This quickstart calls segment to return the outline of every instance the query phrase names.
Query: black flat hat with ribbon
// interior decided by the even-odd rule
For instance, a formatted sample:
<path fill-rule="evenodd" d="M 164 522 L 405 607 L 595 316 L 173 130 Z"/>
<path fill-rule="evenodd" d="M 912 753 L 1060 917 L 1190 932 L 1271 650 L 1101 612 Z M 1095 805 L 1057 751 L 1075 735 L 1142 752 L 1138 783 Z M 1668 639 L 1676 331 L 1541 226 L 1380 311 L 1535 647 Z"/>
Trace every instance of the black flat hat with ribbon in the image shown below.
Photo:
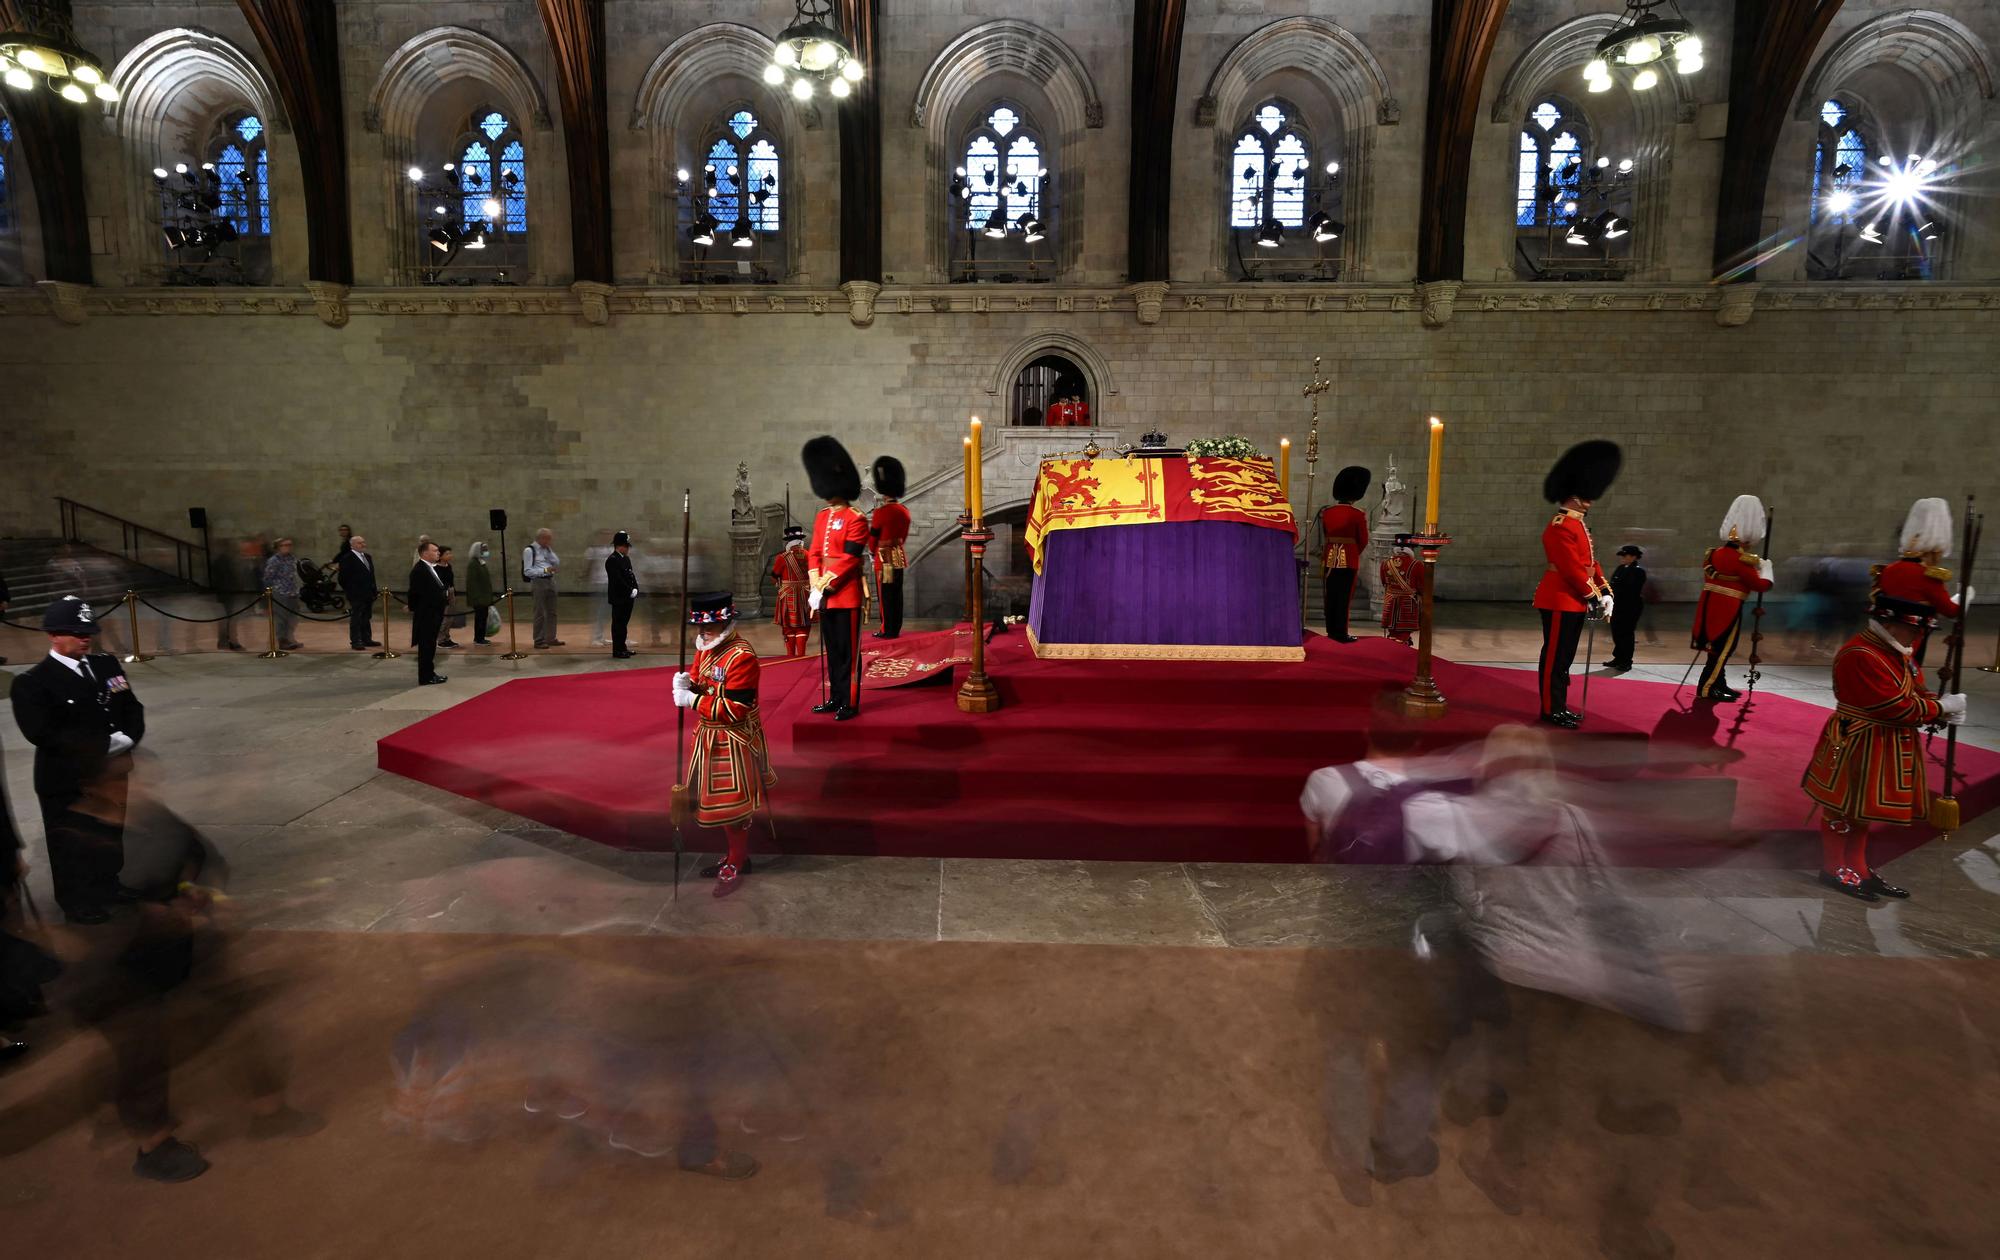
<path fill-rule="evenodd" d="M 736 616 L 732 592 L 725 590 L 690 595 L 687 621 L 692 625 L 710 625 L 733 621 Z"/>

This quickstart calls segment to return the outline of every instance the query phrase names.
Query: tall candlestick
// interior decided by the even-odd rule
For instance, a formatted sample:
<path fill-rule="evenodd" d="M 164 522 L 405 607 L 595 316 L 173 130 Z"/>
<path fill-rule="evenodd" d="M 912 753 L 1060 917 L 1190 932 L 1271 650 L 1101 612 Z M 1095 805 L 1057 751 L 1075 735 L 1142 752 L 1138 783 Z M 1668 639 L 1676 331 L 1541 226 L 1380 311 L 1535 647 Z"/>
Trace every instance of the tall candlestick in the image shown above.
<path fill-rule="evenodd" d="M 1430 450 L 1425 525 L 1427 531 L 1434 530 L 1439 522 L 1441 467 L 1444 424 L 1440 418 L 1433 416 L 1429 418 Z"/>
<path fill-rule="evenodd" d="M 1280 443 L 1279 479 L 1281 487 L 1285 490 L 1288 498 L 1291 461 L 1291 443 L 1289 437 L 1282 437 Z"/>
<path fill-rule="evenodd" d="M 962 500 L 965 513 L 970 518 L 971 512 L 973 471 L 972 440 L 969 435 L 962 438 L 962 461 L 963 495 Z"/>
<path fill-rule="evenodd" d="M 971 463 L 969 484 L 970 488 L 969 511 L 975 521 L 983 518 L 982 434 L 983 426 L 979 418 L 975 416 L 970 419 L 969 450 Z"/>

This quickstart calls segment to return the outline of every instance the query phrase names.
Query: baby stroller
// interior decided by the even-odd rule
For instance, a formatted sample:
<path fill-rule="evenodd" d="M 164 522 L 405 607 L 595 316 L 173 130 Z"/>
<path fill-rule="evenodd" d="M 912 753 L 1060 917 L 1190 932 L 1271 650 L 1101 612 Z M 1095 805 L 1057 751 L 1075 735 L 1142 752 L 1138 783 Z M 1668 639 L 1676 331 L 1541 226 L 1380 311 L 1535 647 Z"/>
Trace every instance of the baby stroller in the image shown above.
<path fill-rule="evenodd" d="M 302 558 L 297 561 L 300 580 L 300 603 L 312 613 L 343 612 L 347 610 L 347 601 L 336 580 L 309 559 Z"/>

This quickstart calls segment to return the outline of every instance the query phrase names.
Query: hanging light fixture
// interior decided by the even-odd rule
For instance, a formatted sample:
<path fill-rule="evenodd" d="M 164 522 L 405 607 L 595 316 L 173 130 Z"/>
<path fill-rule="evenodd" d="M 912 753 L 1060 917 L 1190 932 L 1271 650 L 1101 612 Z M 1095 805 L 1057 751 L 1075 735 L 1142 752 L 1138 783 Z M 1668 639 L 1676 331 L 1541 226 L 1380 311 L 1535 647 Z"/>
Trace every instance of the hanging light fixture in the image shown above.
<path fill-rule="evenodd" d="M 22 25 L 0 34 L 0 82 L 19 91 L 33 90 L 38 80 L 65 99 L 82 105 L 94 98 L 107 103 L 120 100 L 120 92 L 108 81 L 100 60 L 79 45 L 65 7 L 46 0 L 15 0 Z"/>
<path fill-rule="evenodd" d="M 731 243 L 733 247 L 743 249 L 751 248 L 754 244 L 754 238 L 746 213 L 739 213 L 731 235 Z"/>
<path fill-rule="evenodd" d="M 1257 234 L 1256 243 L 1260 248 L 1275 248 L 1282 243 L 1282 226 L 1276 218 L 1269 218 L 1264 221 Z"/>
<path fill-rule="evenodd" d="M 1606 92 L 1613 84 L 1613 67 L 1623 67 L 1632 71 L 1630 86 L 1637 91 L 1647 91 L 1659 84 L 1663 65 L 1670 60 L 1676 73 L 1686 77 L 1703 69 L 1702 43 L 1674 0 L 1625 0 L 1625 11 L 1613 29 L 1597 44 L 1593 59 L 1585 66 L 1584 75 L 1590 93 Z"/>
<path fill-rule="evenodd" d="M 846 99 L 864 76 L 864 67 L 838 32 L 833 0 L 795 0 L 795 21 L 778 34 L 771 63 L 764 69 L 763 80 L 774 88 L 789 83 L 790 94 L 800 102 L 811 100 L 818 86 L 824 86 L 835 99 Z"/>

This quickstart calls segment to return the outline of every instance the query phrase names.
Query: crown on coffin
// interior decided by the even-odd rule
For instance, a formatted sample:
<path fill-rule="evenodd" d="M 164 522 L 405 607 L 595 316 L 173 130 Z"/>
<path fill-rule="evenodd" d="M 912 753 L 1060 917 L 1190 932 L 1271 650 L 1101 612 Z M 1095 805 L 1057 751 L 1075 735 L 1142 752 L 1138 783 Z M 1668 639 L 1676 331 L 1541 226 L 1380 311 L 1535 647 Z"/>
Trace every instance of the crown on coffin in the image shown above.
<path fill-rule="evenodd" d="M 1140 444 L 1142 449 L 1147 448 L 1162 448 L 1167 446 L 1167 437 L 1163 432 L 1156 430 L 1151 430 L 1142 435 Z"/>

